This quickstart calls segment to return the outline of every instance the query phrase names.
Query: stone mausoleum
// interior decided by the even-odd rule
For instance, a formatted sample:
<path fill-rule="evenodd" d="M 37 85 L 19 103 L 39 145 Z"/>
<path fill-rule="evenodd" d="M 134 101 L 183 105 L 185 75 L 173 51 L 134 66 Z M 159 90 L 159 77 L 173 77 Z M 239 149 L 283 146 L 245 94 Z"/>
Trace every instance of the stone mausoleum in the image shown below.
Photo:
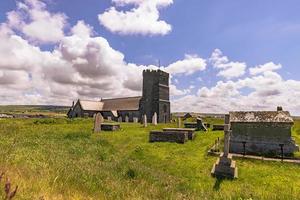
<path fill-rule="evenodd" d="M 100 112 L 104 118 L 109 119 L 116 121 L 121 118 L 124 122 L 126 118 L 132 123 L 136 117 L 140 122 L 143 115 L 147 115 L 147 121 L 151 123 L 154 113 L 157 113 L 157 119 L 158 123 L 169 123 L 171 118 L 170 109 L 169 84 L 169 74 L 161 70 L 143 70 L 143 85 L 142 96 L 136 97 L 131 97 L 108 99 L 103 99 L 99 101 L 94 101 L 78 100 L 74 105 L 74 102 L 67 115 L 69 118 L 80 117 L 92 117 L 96 113 Z"/>
<path fill-rule="evenodd" d="M 237 153 L 256 154 L 260 155 L 263 154 L 280 155 L 282 154 L 289 155 L 300 149 L 295 143 L 291 135 L 291 129 L 294 123 L 294 122 L 288 111 L 282 111 L 282 107 L 276 110 L 278 111 L 238 112 L 230 112 L 230 125 L 232 132 L 230 142 L 230 153 Z"/>

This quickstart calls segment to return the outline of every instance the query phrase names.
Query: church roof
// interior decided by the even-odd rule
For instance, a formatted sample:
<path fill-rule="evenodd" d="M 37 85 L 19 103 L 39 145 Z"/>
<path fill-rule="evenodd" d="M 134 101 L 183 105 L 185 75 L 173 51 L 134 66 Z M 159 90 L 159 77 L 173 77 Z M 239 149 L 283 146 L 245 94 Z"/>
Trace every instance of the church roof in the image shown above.
<path fill-rule="evenodd" d="M 83 110 L 92 111 L 101 111 L 103 108 L 103 104 L 105 103 L 98 101 L 91 101 L 83 100 L 79 100 L 81 107 Z"/>
<path fill-rule="evenodd" d="M 229 113 L 230 117 L 230 122 L 267 122 L 286 123 L 293 123 L 293 120 L 288 111 L 250 111 L 246 112 L 231 112 Z"/>
<path fill-rule="evenodd" d="M 111 111 L 116 110 L 120 111 L 125 110 L 139 110 L 139 104 L 142 97 L 138 96 L 140 97 L 128 97 L 124 98 L 108 99 L 102 99 L 103 104 L 104 102 L 103 111 Z"/>
<path fill-rule="evenodd" d="M 93 101 L 79 100 L 79 102 L 81 106 L 82 109 L 88 111 L 115 111 L 113 112 L 127 110 L 133 111 L 134 110 L 139 110 L 139 105 L 141 97 L 127 97 L 125 98 L 105 99 L 100 100 L 102 101 Z"/>

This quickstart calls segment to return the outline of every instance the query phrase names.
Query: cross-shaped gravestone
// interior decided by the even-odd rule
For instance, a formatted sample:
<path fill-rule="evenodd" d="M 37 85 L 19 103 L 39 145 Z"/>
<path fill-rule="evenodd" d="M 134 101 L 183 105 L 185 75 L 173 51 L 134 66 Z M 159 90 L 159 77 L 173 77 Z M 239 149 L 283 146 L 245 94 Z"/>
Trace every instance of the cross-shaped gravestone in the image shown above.
<path fill-rule="evenodd" d="M 238 177 L 238 173 L 236 165 L 236 162 L 232 160 L 232 156 L 233 155 L 229 154 L 230 140 L 230 133 L 231 135 L 230 124 L 229 115 L 227 115 L 225 116 L 224 135 L 224 151 L 221 155 L 217 161 L 214 165 L 211 172 L 212 175 L 218 177 L 236 178 Z"/>
<path fill-rule="evenodd" d="M 103 121 L 103 117 L 102 117 L 101 113 L 97 113 L 95 116 L 94 123 L 94 132 L 96 133 L 101 131 L 101 125 Z"/>

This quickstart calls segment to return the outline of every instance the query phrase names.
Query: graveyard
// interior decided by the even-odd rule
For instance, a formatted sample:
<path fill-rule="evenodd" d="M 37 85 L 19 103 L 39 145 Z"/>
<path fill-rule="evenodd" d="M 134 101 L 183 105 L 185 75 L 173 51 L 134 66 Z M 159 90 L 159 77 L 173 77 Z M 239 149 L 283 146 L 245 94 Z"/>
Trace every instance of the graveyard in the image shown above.
<path fill-rule="evenodd" d="M 155 126 L 150 123 L 145 127 L 139 123 L 120 123 L 121 129 L 114 131 L 102 131 L 98 133 L 93 132 L 94 122 L 92 118 L 79 118 L 75 119 L 59 118 L 49 118 L 45 119 L 0 119 L 0 126 L 1 139 L 0 146 L 1 150 L 0 165 L 10 179 L 12 186 L 18 185 L 17 199 L 297 199 L 300 194 L 300 168 L 299 164 L 234 157 L 238 170 L 238 178 L 233 180 L 229 179 L 218 179 L 211 176 L 211 171 L 218 158 L 207 153 L 218 137 L 223 141 L 224 131 L 197 131 L 194 140 L 188 140 L 183 144 L 167 142 L 149 143 L 149 132 L 153 130 L 162 130 L 166 128 L 176 128 L 178 124 L 174 122 L 167 124 L 159 124 Z M 292 135 L 298 144 L 300 143 L 300 121 L 296 120 L 292 130 Z M 224 123 L 222 119 L 207 118 L 203 119 L 212 125 Z M 300 155 L 298 151 L 293 157 L 300 159 Z"/>

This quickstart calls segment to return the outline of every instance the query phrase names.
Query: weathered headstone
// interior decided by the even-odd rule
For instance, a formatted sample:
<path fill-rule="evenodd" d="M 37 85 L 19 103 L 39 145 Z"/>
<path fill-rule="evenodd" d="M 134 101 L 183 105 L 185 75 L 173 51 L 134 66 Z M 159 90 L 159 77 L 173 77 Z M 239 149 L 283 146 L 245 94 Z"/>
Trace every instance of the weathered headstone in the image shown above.
<path fill-rule="evenodd" d="M 157 125 L 157 113 L 155 112 L 152 118 L 152 123 L 153 125 Z"/>
<path fill-rule="evenodd" d="M 107 119 L 108 121 L 112 121 L 112 117 L 110 116 L 108 116 Z"/>
<path fill-rule="evenodd" d="M 94 122 L 94 133 L 101 132 L 101 123 L 103 122 L 103 118 L 101 114 L 102 113 L 98 113 L 95 115 Z"/>
<path fill-rule="evenodd" d="M 137 117 L 133 117 L 133 121 L 134 123 L 138 123 L 138 118 Z"/>
<path fill-rule="evenodd" d="M 181 126 L 181 119 L 182 118 L 178 117 L 177 122 L 177 127 L 180 128 Z"/>
<path fill-rule="evenodd" d="M 129 122 L 129 118 L 126 114 L 125 118 L 125 122 L 128 123 Z"/>
<path fill-rule="evenodd" d="M 230 129 L 229 118 L 225 116 L 225 123 L 226 123 L 224 127 L 224 151 L 220 156 L 220 157 L 214 165 L 211 172 L 212 175 L 217 177 L 236 178 L 238 177 L 238 173 L 235 161 L 232 160 L 232 156 L 229 152 L 230 137 L 231 131 Z"/>
<path fill-rule="evenodd" d="M 122 118 L 121 115 L 118 119 L 118 122 L 121 123 L 122 122 Z"/>
<path fill-rule="evenodd" d="M 147 127 L 147 116 L 145 115 L 143 115 L 143 126 L 146 127 Z"/>
<path fill-rule="evenodd" d="M 197 130 L 202 130 L 207 131 L 207 128 L 203 123 L 202 119 L 199 117 L 197 117 Z"/>

